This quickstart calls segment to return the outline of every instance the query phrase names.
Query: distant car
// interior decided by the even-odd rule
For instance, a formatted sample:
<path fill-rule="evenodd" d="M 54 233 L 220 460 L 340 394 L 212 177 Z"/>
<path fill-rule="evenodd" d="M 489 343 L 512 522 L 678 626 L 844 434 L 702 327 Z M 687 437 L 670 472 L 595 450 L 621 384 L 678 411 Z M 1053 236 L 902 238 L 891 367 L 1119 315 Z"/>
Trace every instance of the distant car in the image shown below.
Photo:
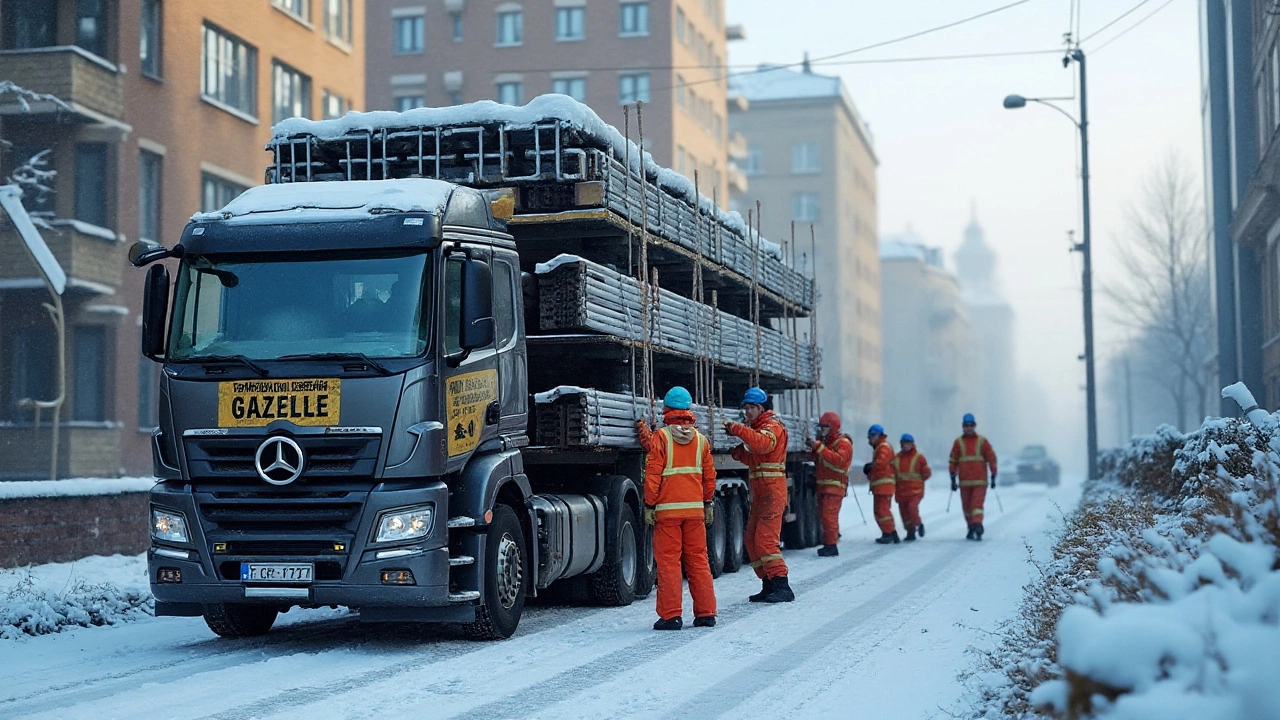
<path fill-rule="evenodd" d="M 1044 483 L 1051 487 L 1057 486 L 1060 481 L 1060 467 L 1049 455 L 1044 445 L 1027 445 L 1022 448 L 1016 459 L 1016 475 L 1018 483 Z"/>

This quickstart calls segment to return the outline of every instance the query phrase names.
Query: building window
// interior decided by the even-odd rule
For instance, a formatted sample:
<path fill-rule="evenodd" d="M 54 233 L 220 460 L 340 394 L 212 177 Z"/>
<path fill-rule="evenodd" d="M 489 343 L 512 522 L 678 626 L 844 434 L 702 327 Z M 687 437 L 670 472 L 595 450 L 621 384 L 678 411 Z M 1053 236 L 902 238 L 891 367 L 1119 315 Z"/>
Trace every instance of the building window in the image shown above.
<path fill-rule="evenodd" d="M 682 76 L 677 75 L 675 85 L 677 107 L 686 108 L 686 87 L 685 82 Z"/>
<path fill-rule="evenodd" d="M 463 30 L 462 17 L 460 13 L 454 13 L 451 15 L 452 27 L 452 37 L 454 42 L 461 42 L 463 39 Z"/>
<path fill-rule="evenodd" d="M 105 381 L 106 363 L 106 347 L 105 328 L 101 326 L 82 326 L 75 329 L 73 339 L 74 387 L 72 420 L 98 422 L 106 420 L 106 385 Z"/>
<path fill-rule="evenodd" d="M 143 150 L 139 154 L 139 239 L 159 243 L 161 238 L 161 217 L 162 155 Z"/>
<path fill-rule="evenodd" d="M 496 25 L 496 44 L 500 46 L 522 45 L 523 30 L 522 25 L 522 10 L 510 10 L 497 13 Z"/>
<path fill-rule="evenodd" d="M 401 54 L 423 53 L 424 49 L 424 34 L 425 18 L 421 15 L 394 18 L 395 32 L 395 52 Z"/>
<path fill-rule="evenodd" d="M 792 145 L 792 174 L 812 174 L 821 172 L 821 162 L 819 156 L 819 144 L 815 142 L 797 142 Z"/>
<path fill-rule="evenodd" d="M 820 204 L 818 194 L 809 192 L 798 192 L 793 194 L 793 220 L 800 222 L 818 222 L 820 218 Z"/>
<path fill-rule="evenodd" d="M 76 158 L 74 183 L 75 187 L 74 208 L 75 219 L 101 227 L 108 227 L 107 208 L 107 143 L 78 143 L 75 148 Z"/>
<path fill-rule="evenodd" d="M 43 323 L 7 330 L 3 348 L 5 355 L 5 366 L 9 373 L 6 384 L 7 396 L 4 408 L 5 418 L 13 422 L 33 422 L 33 409 L 19 407 L 22 400 L 48 401 L 54 399 L 56 392 L 54 370 L 57 366 L 54 333 L 47 323 Z"/>
<path fill-rule="evenodd" d="M 580 102 L 585 102 L 585 97 L 586 79 L 581 77 L 575 78 L 563 78 L 553 79 L 552 88 L 553 92 L 566 95 Z"/>
<path fill-rule="evenodd" d="M 647 71 L 640 73 L 627 73 L 619 75 L 619 95 L 621 104 L 631 104 L 639 101 L 650 102 L 650 75 Z"/>
<path fill-rule="evenodd" d="M 158 364 L 139 354 L 138 379 L 138 430 L 143 431 L 150 431 L 158 426 L 158 387 L 159 381 Z"/>
<path fill-rule="evenodd" d="M 272 6 L 278 8 L 300 20 L 306 22 L 310 22 L 310 15 L 309 0 L 271 0 Z"/>
<path fill-rule="evenodd" d="M 676 18 L 675 27 L 677 39 L 683 44 L 687 45 L 686 17 L 683 9 L 678 7 L 676 13 Z"/>
<path fill-rule="evenodd" d="M 161 78 L 162 26 L 161 0 L 143 0 L 141 15 L 140 32 L 140 59 L 141 71 L 144 75 L 156 78 Z"/>
<path fill-rule="evenodd" d="M 351 0 L 324 0 L 324 31 L 327 39 L 350 45 L 352 37 L 352 9 Z"/>
<path fill-rule="evenodd" d="M 256 49 L 240 40 L 206 24 L 203 29 L 203 52 L 202 95 L 206 98 L 252 116 L 256 114 Z"/>
<path fill-rule="evenodd" d="M 343 96 L 332 93 L 326 90 L 323 95 L 322 110 L 322 119 L 334 119 L 342 117 L 351 109 L 350 104 Z"/>
<path fill-rule="evenodd" d="M 459 105 L 463 103 L 463 92 L 456 90 L 449 92 L 449 103 L 452 105 Z"/>
<path fill-rule="evenodd" d="M 395 99 L 395 105 L 397 110 L 401 112 L 426 106 L 423 95 L 398 95 Z"/>
<path fill-rule="evenodd" d="M 649 32 L 649 2 L 625 2 L 620 5 L 621 14 L 619 35 L 624 36 L 647 36 Z"/>
<path fill-rule="evenodd" d="M 273 124 L 291 117 L 310 117 L 311 81 L 309 77 L 278 61 L 273 61 Z"/>
<path fill-rule="evenodd" d="M 239 184 L 208 173 L 202 173 L 201 178 L 202 189 L 201 196 L 201 212 L 214 212 L 224 207 L 248 188 Z"/>
<path fill-rule="evenodd" d="M 763 174 L 762 159 L 762 150 L 759 148 L 749 148 L 741 166 L 742 173 L 747 176 L 757 176 Z"/>
<path fill-rule="evenodd" d="M 3 19 L 3 41 L 5 49 L 21 49 L 53 46 L 57 44 L 57 4 L 48 0 L 4 0 L 2 7 Z"/>
<path fill-rule="evenodd" d="M 101 57 L 106 57 L 108 48 L 107 0 L 76 0 L 75 39 L 75 45 Z"/>
<path fill-rule="evenodd" d="M 585 38 L 585 7 L 562 7 L 556 9 L 556 39 L 560 41 L 573 40 L 580 40 Z"/>
<path fill-rule="evenodd" d="M 523 105 L 523 91 L 521 82 L 501 82 L 497 84 L 497 100 L 501 103 L 511 105 Z"/>

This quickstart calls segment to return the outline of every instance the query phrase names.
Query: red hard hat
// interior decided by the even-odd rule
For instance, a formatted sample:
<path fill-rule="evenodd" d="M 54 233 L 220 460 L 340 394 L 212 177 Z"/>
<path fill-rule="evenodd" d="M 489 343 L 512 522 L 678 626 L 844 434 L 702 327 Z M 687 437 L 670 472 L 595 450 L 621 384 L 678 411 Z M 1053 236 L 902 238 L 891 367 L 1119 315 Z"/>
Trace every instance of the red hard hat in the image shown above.
<path fill-rule="evenodd" d="M 828 425 L 831 436 L 839 433 L 841 426 L 841 421 L 838 414 L 831 411 L 827 411 L 821 415 L 819 425 Z"/>

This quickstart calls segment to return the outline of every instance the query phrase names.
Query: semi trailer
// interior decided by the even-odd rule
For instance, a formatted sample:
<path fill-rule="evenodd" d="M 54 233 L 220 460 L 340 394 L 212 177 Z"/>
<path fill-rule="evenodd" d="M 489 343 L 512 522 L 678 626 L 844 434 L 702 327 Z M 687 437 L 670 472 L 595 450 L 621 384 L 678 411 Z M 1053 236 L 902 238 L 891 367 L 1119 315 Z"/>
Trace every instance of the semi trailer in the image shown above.
<path fill-rule="evenodd" d="M 263 634 L 290 607 L 347 606 L 369 621 L 456 623 L 478 638 L 504 639 L 516 630 L 527 597 L 565 586 L 603 605 L 625 605 L 649 593 L 654 582 L 651 536 L 643 524 L 643 452 L 637 443 L 636 419 L 657 420 L 662 391 L 677 383 L 694 390 L 699 427 L 712 441 L 719 478 L 716 521 L 708 530 L 714 573 L 736 571 L 745 561 L 743 527 L 750 500 L 745 470 L 727 455 L 735 441 L 721 430 L 747 386 L 759 385 L 777 397 L 790 435 L 787 547 L 806 547 L 818 542 L 812 466 L 802 444 L 820 372 L 817 347 L 803 330 L 816 296 L 814 281 L 793 260 L 734 213 L 726 213 L 581 104 L 547 95 L 520 109 L 484 103 L 441 109 L 360 113 L 329 121 L 288 120 L 275 127 L 265 185 L 250 189 L 218 211 L 194 215 L 174 245 L 135 245 L 129 259 L 145 267 L 142 354 L 163 365 L 152 445 L 157 484 L 151 492 L 149 570 L 157 615 L 200 616 L 221 637 Z"/>

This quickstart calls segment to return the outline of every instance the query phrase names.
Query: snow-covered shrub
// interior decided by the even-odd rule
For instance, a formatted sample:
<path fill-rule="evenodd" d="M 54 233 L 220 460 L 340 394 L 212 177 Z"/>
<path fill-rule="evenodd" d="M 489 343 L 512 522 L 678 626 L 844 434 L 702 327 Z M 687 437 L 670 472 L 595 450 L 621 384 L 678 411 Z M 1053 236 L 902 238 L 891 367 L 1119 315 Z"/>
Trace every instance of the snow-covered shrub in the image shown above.
<path fill-rule="evenodd" d="M 19 637 L 55 633 L 72 626 L 88 627 L 118 624 L 152 616 L 154 612 L 154 599 L 147 590 L 135 588 L 122 588 L 109 583 L 87 583 L 78 579 L 68 588 L 55 590 L 41 586 L 29 572 L 6 590 L 0 591 L 0 641 Z"/>

